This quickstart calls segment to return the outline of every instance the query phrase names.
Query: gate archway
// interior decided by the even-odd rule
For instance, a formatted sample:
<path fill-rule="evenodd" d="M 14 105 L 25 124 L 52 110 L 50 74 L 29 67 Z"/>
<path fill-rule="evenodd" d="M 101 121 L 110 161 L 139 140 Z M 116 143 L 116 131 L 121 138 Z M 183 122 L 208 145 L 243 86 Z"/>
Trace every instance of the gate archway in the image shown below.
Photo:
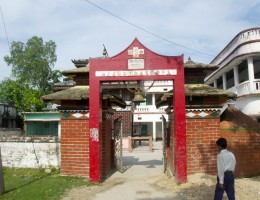
<path fill-rule="evenodd" d="M 90 154 L 89 163 L 90 161 L 90 169 L 89 174 L 91 182 L 101 182 L 101 160 L 100 153 L 101 149 L 100 138 L 101 106 L 100 96 L 101 86 L 101 82 L 127 81 L 152 80 L 173 80 L 173 105 L 174 115 L 173 119 L 174 129 L 170 134 L 173 134 L 175 138 L 175 142 L 171 148 L 174 148 L 174 162 L 175 176 L 178 182 L 187 182 L 186 157 L 186 141 L 185 108 L 184 74 L 184 67 L 183 56 L 163 56 L 155 53 L 147 48 L 136 38 L 125 50 L 113 57 L 103 59 L 95 58 L 90 58 L 89 91 L 89 102 L 90 112 L 89 116 L 90 120 L 89 124 L 90 132 L 89 140 Z"/>

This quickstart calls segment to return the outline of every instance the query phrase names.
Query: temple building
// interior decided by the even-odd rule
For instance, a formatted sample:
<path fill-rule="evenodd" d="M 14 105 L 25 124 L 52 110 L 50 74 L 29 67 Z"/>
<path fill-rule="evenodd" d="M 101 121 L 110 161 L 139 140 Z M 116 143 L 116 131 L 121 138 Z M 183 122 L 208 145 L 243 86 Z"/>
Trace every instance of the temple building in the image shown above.
<path fill-rule="evenodd" d="M 76 68 L 63 71 L 63 75 L 67 77 L 66 81 L 54 85 L 55 92 L 42 97 L 43 101 L 58 104 L 58 109 L 60 113 L 61 129 L 60 137 L 61 159 L 61 174 L 66 175 L 73 175 L 89 177 L 91 182 L 99 182 L 108 177 L 117 162 L 116 157 L 117 152 L 114 133 L 118 131 L 117 126 L 118 118 L 122 127 L 122 141 L 129 136 L 133 137 L 137 134 L 141 136 L 150 136 L 154 140 L 163 140 L 165 151 L 163 158 L 165 162 L 165 168 L 174 176 L 178 182 L 187 182 L 187 175 L 200 172 L 214 174 L 216 170 L 215 156 L 217 152 L 214 140 L 220 136 L 220 112 L 225 103 L 236 98 L 236 94 L 204 84 L 204 78 L 214 71 L 218 69 L 218 65 L 212 64 L 205 64 L 193 62 L 190 58 L 184 63 L 183 56 L 163 56 L 155 53 L 144 46 L 136 38 L 126 49 L 115 56 L 109 58 L 105 54 L 99 58 L 72 60 Z"/>

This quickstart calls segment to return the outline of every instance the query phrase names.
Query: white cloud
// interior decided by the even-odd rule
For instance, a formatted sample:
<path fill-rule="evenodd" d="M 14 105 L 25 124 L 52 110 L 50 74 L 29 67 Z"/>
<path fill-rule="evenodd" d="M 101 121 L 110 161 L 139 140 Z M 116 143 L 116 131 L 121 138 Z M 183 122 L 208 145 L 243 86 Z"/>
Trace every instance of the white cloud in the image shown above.
<path fill-rule="evenodd" d="M 150 1 L 138 0 L 127 1 L 119 0 L 109 1 L 99 0 L 90 0 L 95 4 L 129 22 L 146 30 L 142 30 L 96 7 L 84 0 L 71 1 L 67 0 L 46 1 L 36 0 L 4 0 L 0 5 L 2 9 L 9 38 L 9 41 L 20 41 L 25 42 L 30 38 L 35 35 L 42 37 L 44 41 L 52 40 L 56 42 L 58 60 L 56 64 L 55 69 L 65 70 L 73 67 L 72 59 L 87 58 L 101 56 L 104 43 L 110 56 L 117 54 L 128 46 L 136 36 L 145 45 L 152 50 L 160 54 L 171 55 L 177 55 L 184 54 L 186 60 L 189 55 L 194 60 L 200 62 L 210 62 L 238 32 L 248 28 L 259 26 L 260 13 L 259 15 L 260 3 L 256 0 L 227 0 L 223 1 L 207 0 L 185 0 L 181 1 L 173 0 L 148 0 Z M 3 56 L 8 55 L 8 48 L 3 23 L 0 23 L 0 80 L 10 75 L 10 69 L 3 60 Z M 174 43 L 170 43 L 153 35 L 146 32 L 150 32 L 168 40 Z M 192 51 L 173 44 L 176 43 L 182 45 L 196 51 Z M 205 52 L 214 56 L 207 56 L 197 52 Z"/>

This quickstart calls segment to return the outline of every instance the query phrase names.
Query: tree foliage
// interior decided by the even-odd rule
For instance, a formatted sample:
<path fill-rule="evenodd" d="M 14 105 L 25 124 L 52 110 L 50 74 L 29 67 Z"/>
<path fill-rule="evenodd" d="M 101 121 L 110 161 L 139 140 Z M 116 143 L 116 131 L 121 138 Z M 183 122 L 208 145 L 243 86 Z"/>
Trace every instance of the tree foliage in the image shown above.
<path fill-rule="evenodd" d="M 11 49 L 10 56 L 5 56 L 4 59 L 7 64 L 12 67 L 12 74 L 13 78 L 21 83 L 26 85 L 31 88 L 39 90 L 41 96 L 42 95 L 47 94 L 51 92 L 51 87 L 50 83 L 58 82 L 58 80 L 61 76 L 60 70 L 52 70 L 57 59 L 56 52 L 56 46 L 55 42 L 51 40 L 44 43 L 42 38 L 34 36 L 28 40 L 26 44 L 19 41 L 15 41 L 11 43 Z"/>
<path fill-rule="evenodd" d="M 10 56 L 5 56 L 4 59 L 7 64 L 12 67 L 12 77 L 8 79 L 3 80 L 0 84 L 0 102 L 9 104 L 16 107 L 20 117 L 22 112 L 41 111 L 47 105 L 40 100 L 41 96 L 51 93 L 51 83 L 59 82 L 59 78 L 61 77 L 61 72 L 58 70 L 52 70 L 57 59 L 56 52 L 56 45 L 54 41 L 49 41 L 44 43 L 42 38 L 34 36 L 25 43 L 15 41 L 11 43 L 11 49 Z"/>
<path fill-rule="evenodd" d="M 22 83 L 17 80 L 14 80 L 9 79 L 2 81 L 0 85 L 0 89 L 1 93 L 0 94 L 0 98 L 1 102 L 6 103 L 10 105 L 12 105 L 16 107 L 19 113 L 24 112 L 37 111 L 41 111 L 44 106 L 45 108 L 45 104 L 40 100 L 41 95 L 39 90 L 33 89 L 27 84 L 26 83 Z"/>

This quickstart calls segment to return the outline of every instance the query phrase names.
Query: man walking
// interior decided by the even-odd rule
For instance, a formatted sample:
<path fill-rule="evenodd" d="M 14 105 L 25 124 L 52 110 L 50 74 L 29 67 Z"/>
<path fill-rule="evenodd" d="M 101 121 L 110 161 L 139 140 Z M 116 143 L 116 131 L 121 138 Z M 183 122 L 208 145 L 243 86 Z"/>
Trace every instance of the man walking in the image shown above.
<path fill-rule="evenodd" d="M 235 200 L 234 179 L 234 172 L 236 164 L 236 160 L 234 154 L 231 152 L 227 150 L 227 140 L 224 138 L 219 138 L 216 142 L 217 145 L 220 152 L 217 156 L 217 168 L 218 172 L 216 190 L 215 188 L 215 193 L 214 200 L 222 200 L 224 191 L 226 192 L 229 200 Z"/>

